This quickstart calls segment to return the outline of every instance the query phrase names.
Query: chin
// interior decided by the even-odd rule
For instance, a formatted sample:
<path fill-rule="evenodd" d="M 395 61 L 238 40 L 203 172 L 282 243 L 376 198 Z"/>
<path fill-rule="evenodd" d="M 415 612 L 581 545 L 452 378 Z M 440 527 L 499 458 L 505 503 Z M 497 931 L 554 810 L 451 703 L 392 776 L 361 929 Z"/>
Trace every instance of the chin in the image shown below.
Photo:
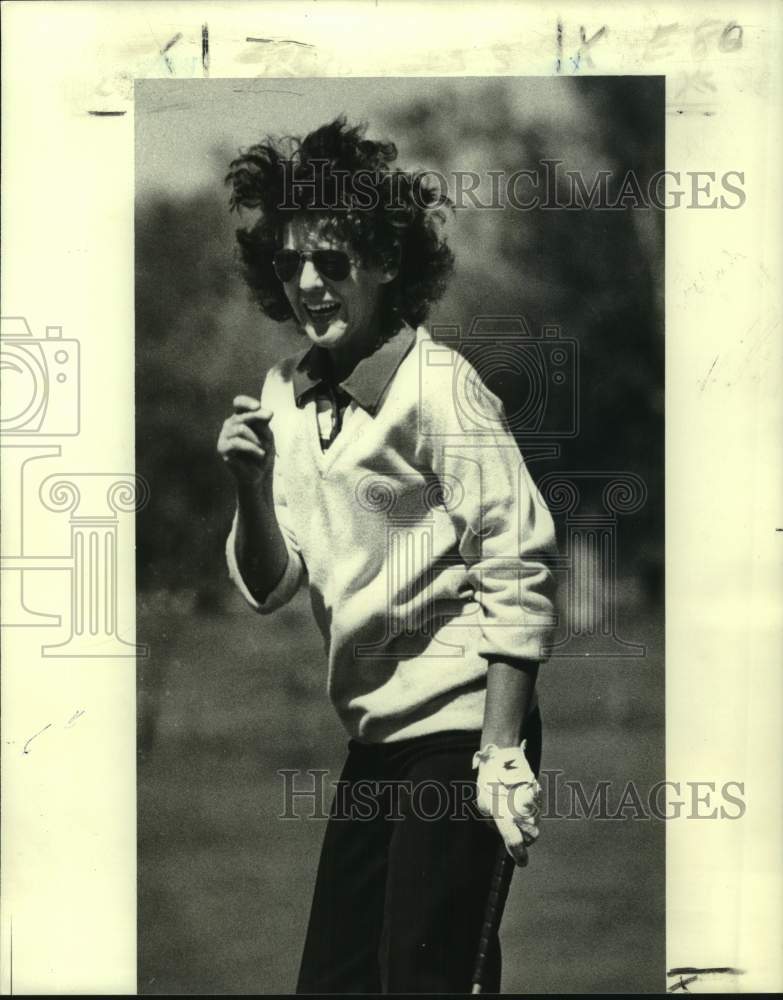
<path fill-rule="evenodd" d="M 347 327 L 345 323 L 341 322 L 330 324 L 326 329 L 318 330 L 309 320 L 304 327 L 305 332 L 310 340 L 314 343 L 325 348 L 330 349 L 339 346 L 347 341 Z"/>

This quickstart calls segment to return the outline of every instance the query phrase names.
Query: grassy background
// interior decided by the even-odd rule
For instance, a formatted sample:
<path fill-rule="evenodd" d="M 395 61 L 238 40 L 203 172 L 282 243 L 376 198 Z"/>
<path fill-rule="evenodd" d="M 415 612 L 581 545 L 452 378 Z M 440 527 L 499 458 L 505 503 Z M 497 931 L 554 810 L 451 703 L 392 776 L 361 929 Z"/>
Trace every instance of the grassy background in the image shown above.
<path fill-rule="evenodd" d="M 226 614 L 194 614 L 172 602 L 139 597 L 138 634 L 152 649 L 142 669 L 139 712 L 139 991 L 146 994 L 242 994 L 291 992 L 294 988 L 324 824 L 323 820 L 279 820 L 284 796 L 278 768 L 327 768 L 336 780 L 344 757 L 346 738 L 325 695 L 325 663 L 320 639 L 311 623 L 305 593 L 272 617 L 258 618 L 236 600 Z M 549 819 L 528 869 L 515 875 L 503 925 L 504 992 L 660 992 L 664 982 L 664 829 L 658 820 Z M 611 781 L 610 804 L 616 805 L 627 780 L 637 781 L 642 793 L 664 775 L 663 664 L 659 615 L 630 609 L 619 617 L 624 636 L 649 646 L 642 660 L 553 659 L 540 679 L 545 729 L 543 768 L 583 782 L 589 794 L 597 780 Z"/>

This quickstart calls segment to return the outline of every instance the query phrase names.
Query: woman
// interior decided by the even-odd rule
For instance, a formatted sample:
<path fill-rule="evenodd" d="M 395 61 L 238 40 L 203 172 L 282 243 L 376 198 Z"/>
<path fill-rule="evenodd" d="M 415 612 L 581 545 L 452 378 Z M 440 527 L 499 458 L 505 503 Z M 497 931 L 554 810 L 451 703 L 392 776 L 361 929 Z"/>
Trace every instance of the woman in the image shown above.
<path fill-rule="evenodd" d="M 442 234 L 443 200 L 419 178 L 393 167 L 395 145 L 367 140 L 363 129 L 338 118 L 300 140 L 258 143 L 232 162 L 229 176 L 233 207 L 258 210 L 257 221 L 237 234 L 249 286 L 263 312 L 276 321 L 295 319 L 308 344 L 267 372 L 259 400 L 240 395 L 222 429 L 217 448 L 236 479 L 237 509 L 226 550 L 230 574 L 252 608 L 266 615 L 287 602 L 307 578 L 314 613 L 328 652 L 328 692 L 350 738 L 347 759 L 325 835 L 297 989 L 298 993 L 468 992 L 500 834 L 518 865 L 538 835 L 540 730 L 534 683 L 551 635 L 554 584 L 547 562 L 554 553 L 554 529 L 505 422 L 502 404 L 458 353 L 433 341 L 423 323 L 453 271 L 453 258 Z M 494 940 L 484 986 L 499 991 L 501 954 Z M 465 404 L 480 409 L 479 431 L 464 425 Z"/>

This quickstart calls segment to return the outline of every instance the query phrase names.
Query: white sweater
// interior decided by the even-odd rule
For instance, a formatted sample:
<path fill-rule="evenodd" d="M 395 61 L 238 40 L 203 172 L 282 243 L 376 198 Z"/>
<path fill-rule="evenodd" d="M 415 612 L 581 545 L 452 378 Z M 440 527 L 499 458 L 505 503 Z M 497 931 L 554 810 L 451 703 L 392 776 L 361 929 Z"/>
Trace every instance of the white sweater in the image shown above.
<path fill-rule="evenodd" d="M 501 402 L 479 379 L 474 368 L 449 346 L 436 343 L 424 328 L 404 328 L 341 384 L 351 396 L 340 432 L 328 450 L 320 449 L 315 398 L 307 390 L 318 383 L 318 348 L 310 348 L 271 367 L 262 388 L 262 405 L 275 411 L 270 425 L 275 439 L 274 495 L 277 518 L 288 549 L 287 571 L 263 604 L 255 600 L 240 576 L 234 552 L 236 519 L 227 543 L 229 573 L 249 604 L 262 615 L 287 603 L 307 576 L 314 617 L 323 635 L 328 662 L 327 691 L 349 735 L 368 742 L 390 741 L 449 729 L 476 730 L 482 727 L 488 658 L 518 657 L 540 661 L 546 659 L 553 626 L 554 577 L 548 565 L 555 554 L 554 527 L 506 423 Z"/>

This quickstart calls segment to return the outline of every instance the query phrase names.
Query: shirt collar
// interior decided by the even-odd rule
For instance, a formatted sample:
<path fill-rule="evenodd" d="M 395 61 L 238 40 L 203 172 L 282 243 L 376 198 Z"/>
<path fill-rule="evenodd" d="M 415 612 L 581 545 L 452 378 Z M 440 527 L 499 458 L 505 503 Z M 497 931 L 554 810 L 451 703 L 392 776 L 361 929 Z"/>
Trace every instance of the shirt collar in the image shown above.
<path fill-rule="evenodd" d="M 372 414 L 376 412 L 384 392 L 416 338 L 416 331 L 405 323 L 397 333 L 385 341 L 371 354 L 361 359 L 352 371 L 339 385 L 355 402 Z M 305 395 L 311 390 L 328 380 L 327 350 L 316 345 L 312 345 L 299 354 L 292 376 L 293 390 L 297 405 L 301 406 Z"/>

